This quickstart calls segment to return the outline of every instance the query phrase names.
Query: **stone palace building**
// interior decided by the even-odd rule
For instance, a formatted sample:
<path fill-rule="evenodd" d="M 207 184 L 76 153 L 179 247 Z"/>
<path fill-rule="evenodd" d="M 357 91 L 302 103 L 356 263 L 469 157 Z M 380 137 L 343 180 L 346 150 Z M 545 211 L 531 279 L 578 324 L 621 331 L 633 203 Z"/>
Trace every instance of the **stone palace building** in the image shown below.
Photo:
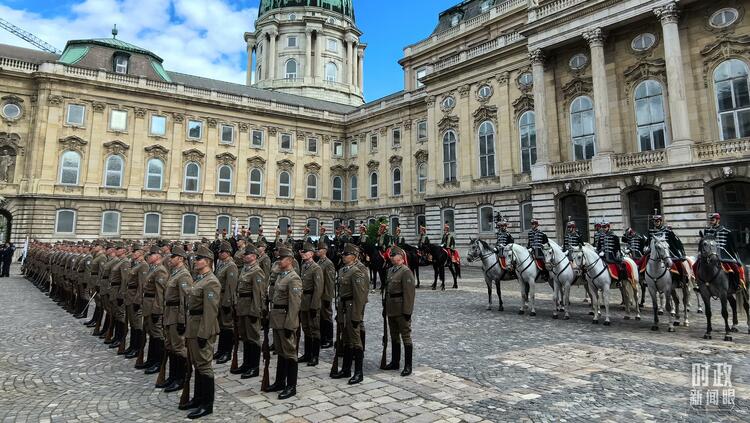
<path fill-rule="evenodd" d="M 305 226 L 352 224 L 381 217 L 400 224 L 407 240 L 415 240 L 417 224 L 426 223 L 432 239 L 438 238 L 445 220 L 454 228 L 460 245 L 477 236 L 494 238 L 493 211 L 509 218 L 513 233 L 526 232 L 530 217 L 540 218 L 543 229 L 559 240 L 569 215 L 587 235 L 594 221 L 607 218 L 618 233 L 631 226 L 646 232 L 649 218 L 657 209 L 693 251 L 708 212 L 719 210 L 743 247 L 750 241 L 750 18 L 746 14 L 750 0 L 467 0 L 441 13 L 432 35 L 403 49 L 404 90 L 365 104 L 363 98 L 363 63 L 367 47 L 357 26 L 352 0 L 262 0 L 254 31 L 244 33 L 249 58 L 246 86 L 172 72 L 156 53 L 115 38 L 68 41 L 62 56 L 0 45 L 0 191 L 3 215 L 11 219 L 10 239 L 92 239 L 98 237 L 196 239 L 234 225 L 292 228 L 298 236 Z"/>

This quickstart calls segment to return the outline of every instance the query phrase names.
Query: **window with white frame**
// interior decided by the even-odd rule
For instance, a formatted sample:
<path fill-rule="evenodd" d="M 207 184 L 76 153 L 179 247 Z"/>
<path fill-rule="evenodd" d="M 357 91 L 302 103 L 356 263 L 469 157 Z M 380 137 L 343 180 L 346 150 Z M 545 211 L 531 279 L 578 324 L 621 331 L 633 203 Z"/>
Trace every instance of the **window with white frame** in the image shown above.
<path fill-rule="evenodd" d="M 526 201 L 521 203 L 520 204 L 520 211 L 521 231 L 524 233 L 528 232 L 531 228 L 530 221 L 533 216 L 533 205 L 531 201 Z"/>
<path fill-rule="evenodd" d="M 338 50 L 338 40 L 332 38 L 328 38 L 327 41 L 327 50 L 333 52 L 337 52 Z"/>
<path fill-rule="evenodd" d="M 221 165 L 218 170 L 218 183 L 217 190 L 218 194 L 227 195 L 232 194 L 232 174 L 233 172 L 231 166 L 227 165 Z"/>
<path fill-rule="evenodd" d="M 423 141 L 427 140 L 428 136 L 428 132 L 427 129 L 428 129 L 426 120 L 422 120 L 417 123 L 417 136 L 419 141 Z"/>
<path fill-rule="evenodd" d="M 56 211 L 55 233 L 60 234 L 74 234 L 76 225 L 76 216 L 77 214 L 75 210 L 65 209 L 61 209 Z"/>
<path fill-rule="evenodd" d="M 151 115 L 150 132 L 151 135 L 160 136 L 166 136 L 166 127 L 167 119 L 165 116 L 157 115 Z"/>
<path fill-rule="evenodd" d="M 290 218 L 286 217 L 280 217 L 278 220 L 278 227 L 281 233 L 282 234 L 286 234 L 291 226 L 292 223 Z"/>
<path fill-rule="evenodd" d="M 417 167 L 417 183 L 418 181 L 417 192 L 421 194 L 426 193 L 427 177 L 427 163 L 420 163 Z"/>
<path fill-rule="evenodd" d="M 287 47 L 290 48 L 297 48 L 298 46 L 298 38 L 295 36 L 288 36 L 287 39 Z"/>
<path fill-rule="evenodd" d="M 261 217 L 255 216 L 253 216 L 248 219 L 248 230 L 253 234 L 257 234 L 262 224 L 262 222 Z"/>
<path fill-rule="evenodd" d="M 234 141 L 234 126 L 226 124 L 222 124 L 221 127 L 221 143 L 228 144 L 232 144 Z"/>
<path fill-rule="evenodd" d="M 153 158 L 147 161 L 146 184 L 146 189 L 151 190 L 161 190 L 163 183 L 164 168 L 164 164 L 162 160 L 155 158 Z"/>
<path fill-rule="evenodd" d="M 144 235 L 147 237 L 155 237 L 160 235 L 161 225 L 161 216 L 159 213 L 155 213 L 146 213 L 144 217 Z"/>
<path fill-rule="evenodd" d="M 120 231 L 120 223 L 121 215 L 119 211 L 108 210 L 102 213 L 101 223 L 101 227 L 100 231 L 102 235 L 107 235 L 109 236 L 118 235 Z"/>
<path fill-rule="evenodd" d="M 332 201 L 343 201 L 343 179 L 339 176 L 335 176 L 332 181 Z"/>
<path fill-rule="evenodd" d="M 333 144 L 333 156 L 336 157 L 343 157 L 343 142 L 341 141 L 334 141 Z"/>
<path fill-rule="evenodd" d="M 485 121 L 480 125 L 478 133 L 479 147 L 480 177 L 494 177 L 496 173 L 495 172 L 495 130 L 493 125 L 490 121 Z"/>
<path fill-rule="evenodd" d="M 227 215 L 219 215 L 217 217 L 216 226 L 220 234 L 226 232 L 227 234 L 231 234 L 231 216 Z"/>
<path fill-rule="evenodd" d="M 298 66 L 296 60 L 292 59 L 291 59 L 286 62 L 285 67 L 285 78 L 288 79 L 295 79 L 297 78 L 298 70 Z"/>
<path fill-rule="evenodd" d="M 263 146 L 263 142 L 264 134 L 262 130 L 253 130 L 251 136 L 251 145 L 249 145 L 253 148 L 262 148 Z"/>
<path fill-rule="evenodd" d="M 80 153 L 73 151 L 67 151 L 62 154 L 60 161 L 60 179 L 59 177 L 60 184 L 67 185 L 79 185 L 81 158 Z"/>
<path fill-rule="evenodd" d="M 249 179 L 249 194 L 252 196 L 258 197 L 262 195 L 263 179 L 263 173 L 259 168 L 254 168 L 250 170 Z"/>
<path fill-rule="evenodd" d="M 389 224 L 390 233 L 394 235 L 395 238 L 396 230 L 400 225 L 400 220 L 398 216 L 392 216 L 389 218 L 390 226 Z"/>
<path fill-rule="evenodd" d="M 120 132 L 124 132 L 127 130 L 128 116 L 128 112 L 125 110 L 110 110 L 110 130 Z"/>
<path fill-rule="evenodd" d="M 712 27 L 717 28 L 725 28 L 735 23 L 739 18 L 739 13 L 737 9 L 731 8 L 723 8 L 713 13 L 709 19 L 709 23 Z"/>
<path fill-rule="evenodd" d="M 280 139 L 280 149 L 283 151 L 288 151 L 292 150 L 292 135 L 290 134 L 284 133 L 286 134 L 281 134 Z"/>
<path fill-rule="evenodd" d="M 659 149 L 664 149 L 668 143 L 665 121 L 664 101 L 662 85 L 658 82 L 654 80 L 647 80 L 642 82 L 636 87 L 635 94 L 635 99 L 636 119 L 639 144 L 641 151 L 647 151 Z"/>
<path fill-rule="evenodd" d="M 118 74 L 127 74 L 128 72 L 129 59 L 128 55 L 124 54 L 115 54 L 113 60 L 113 71 Z"/>
<path fill-rule="evenodd" d="M 377 172 L 372 172 L 369 177 L 370 183 L 370 198 L 374 199 L 378 197 L 378 176 Z"/>
<path fill-rule="evenodd" d="M 199 192 L 200 188 L 200 164 L 193 162 L 188 162 L 185 167 L 184 184 L 184 188 L 185 192 L 193 192 L 191 193 Z"/>
<path fill-rule="evenodd" d="M 377 152 L 378 148 L 378 135 L 376 134 L 372 134 L 370 137 L 370 151 L 373 152 Z"/>
<path fill-rule="evenodd" d="M 427 75 L 427 71 L 425 68 L 421 68 L 416 71 L 416 88 L 421 88 L 425 85 L 424 84 L 421 80 L 423 78 Z"/>
<path fill-rule="evenodd" d="M 443 137 L 443 150 L 444 182 L 453 182 L 457 180 L 457 138 L 455 132 L 452 130 L 448 130 Z"/>
<path fill-rule="evenodd" d="M 493 207 L 489 205 L 480 206 L 478 210 L 479 228 L 481 233 L 485 233 L 489 234 L 494 232 L 494 211 Z"/>
<path fill-rule="evenodd" d="M 307 226 L 309 229 L 309 236 L 311 237 L 315 237 L 319 236 L 319 220 L 315 218 L 311 218 L 307 220 Z"/>
<path fill-rule="evenodd" d="M 349 196 L 350 201 L 357 201 L 358 199 L 358 178 L 355 174 L 350 177 L 349 192 L 350 190 L 350 198 Z"/>
<path fill-rule="evenodd" d="M 308 138 L 307 141 L 307 152 L 311 154 L 317 154 L 318 150 L 317 148 L 318 144 L 317 142 L 317 138 Z"/>
<path fill-rule="evenodd" d="M 120 188 L 122 185 L 124 166 L 124 161 L 121 156 L 117 155 L 112 155 L 107 158 L 105 168 L 105 187 L 112 188 Z"/>
<path fill-rule="evenodd" d="M 290 175 L 287 171 L 282 171 L 279 175 L 279 198 L 291 198 L 291 184 Z"/>
<path fill-rule="evenodd" d="M 329 82 L 337 82 L 338 78 L 338 66 L 333 62 L 329 62 L 326 64 L 325 71 L 325 80 Z"/>
<path fill-rule="evenodd" d="M 306 199 L 312 200 L 316 200 L 318 197 L 318 179 L 317 175 L 313 174 L 309 174 L 306 178 Z"/>
<path fill-rule="evenodd" d="M 188 138 L 191 139 L 198 140 L 202 138 L 203 122 L 198 120 L 188 120 Z"/>
<path fill-rule="evenodd" d="M 481 5 L 481 12 L 484 13 L 488 11 L 490 11 L 489 10 L 493 4 L 494 1 L 492 0 L 484 0 Z"/>
<path fill-rule="evenodd" d="M 720 64 L 714 72 L 714 86 L 717 104 L 719 126 L 722 140 L 750 137 L 750 80 L 747 64 L 739 59 L 730 59 Z"/>
<path fill-rule="evenodd" d="M 86 109 L 85 106 L 77 104 L 69 104 L 67 107 L 66 120 L 66 124 L 76 126 L 83 126 L 85 119 L 85 113 Z"/>
<path fill-rule="evenodd" d="M 352 158 L 356 158 L 358 155 L 358 141 L 356 140 L 351 140 L 349 144 L 349 157 Z"/>
<path fill-rule="evenodd" d="M 401 178 L 401 169 L 399 168 L 395 168 L 392 172 L 392 190 L 393 196 L 400 196 L 402 193 L 401 187 L 402 183 Z"/>
<path fill-rule="evenodd" d="M 455 213 L 454 209 L 450 208 L 442 209 L 441 218 L 442 216 L 441 228 L 447 223 L 451 232 L 455 232 Z"/>
<path fill-rule="evenodd" d="M 531 173 L 531 166 L 535 164 L 537 159 L 536 142 L 535 115 L 534 111 L 525 111 L 519 119 L 519 128 L 521 151 L 521 157 L 522 173 Z"/>
<path fill-rule="evenodd" d="M 426 226 L 426 216 L 423 214 L 418 214 L 414 217 L 416 218 L 415 232 L 418 237 L 420 234 L 420 228 L 423 226 L 427 227 Z"/>
<path fill-rule="evenodd" d="M 392 146 L 395 148 L 399 148 L 401 145 L 401 129 L 399 128 L 394 128 L 392 131 Z"/>
<path fill-rule="evenodd" d="M 198 220 L 199 218 L 197 214 L 188 213 L 182 216 L 181 232 L 182 236 L 198 236 Z"/>
<path fill-rule="evenodd" d="M 581 96 L 572 101 L 571 107 L 571 129 L 572 141 L 574 149 L 574 160 L 590 160 L 595 154 L 595 124 L 593 106 L 592 100 L 586 96 Z"/>

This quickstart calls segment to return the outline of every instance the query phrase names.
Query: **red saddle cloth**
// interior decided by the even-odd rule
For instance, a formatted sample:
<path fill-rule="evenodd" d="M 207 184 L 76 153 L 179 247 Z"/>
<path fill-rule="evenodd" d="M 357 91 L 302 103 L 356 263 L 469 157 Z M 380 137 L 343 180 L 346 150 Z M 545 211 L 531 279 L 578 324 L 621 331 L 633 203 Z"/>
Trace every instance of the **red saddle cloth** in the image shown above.
<path fill-rule="evenodd" d="M 634 260 L 639 270 L 639 273 L 645 273 L 649 258 L 649 255 L 645 255 L 640 258 L 641 259 Z"/>
<path fill-rule="evenodd" d="M 391 249 L 389 248 L 384 252 L 380 251 L 379 253 L 385 262 L 389 262 L 390 260 L 391 253 Z"/>
<path fill-rule="evenodd" d="M 746 286 L 745 272 L 743 267 L 740 266 L 736 263 L 722 263 L 723 270 L 727 273 L 735 273 L 739 275 L 739 281 L 741 286 L 744 287 Z"/>
<path fill-rule="evenodd" d="M 501 258 L 500 256 L 500 265 L 503 270 L 507 270 L 507 266 L 506 259 L 503 255 Z"/>
<path fill-rule="evenodd" d="M 620 275 L 619 273 L 621 269 L 617 264 L 613 263 L 609 263 L 608 266 L 609 273 L 613 280 L 620 280 Z M 623 275 L 623 279 L 630 279 L 630 274 L 632 273 L 631 264 L 624 260 L 625 269 L 627 273 Z"/>
<path fill-rule="evenodd" d="M 546 268 L 545 263 L 543 259 L 535 259 L 536 264 L 539 270 L 546 270 Z"/>
<path fill-rule="evenodd" d="M 453 250 L 452 252 L 447 248 L 443 248 L 443 249 L 448 256 L 451 257 L 452 262 L 454 263 L 458 263 L 460 262 L 460 258 L 459 254 L 457 250 Z"/>

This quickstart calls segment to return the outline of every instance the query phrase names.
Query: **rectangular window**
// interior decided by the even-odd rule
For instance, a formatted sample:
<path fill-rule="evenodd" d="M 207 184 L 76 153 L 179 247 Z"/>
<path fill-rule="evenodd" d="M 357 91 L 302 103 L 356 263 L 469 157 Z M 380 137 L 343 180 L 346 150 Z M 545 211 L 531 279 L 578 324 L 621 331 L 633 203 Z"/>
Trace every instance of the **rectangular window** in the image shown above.
<path fill-rule="evenodd" d="M 421 214 L 417 215 L 416 216 L 416 234 L 419 235 L 419 231 L 421 226 L 425 226 L 426 228 L 426 219 L 425 215 Z"/>
<path fill-rule="evenodd" d="M 333 146 L 333 155 L 336 157 L 342 157 L 343 155 L 343 143 L 340 141 L 334 141 Z"/>
<path fill-rule="evenodd" d="M 231 232 L 231 217 L 226 215 L 220 215 L 217 219 L 217 229 L 221 235 L 222 234 L 225 233 L 230 234 Z"/>
<path fill-rule="evenodd" d="M 338 50 L 338 41 L 335 39 L 329 38 L 327 41 L 327 50 L 333 52 L 337 52 Z"/>
<path fill-rule="evenodd" d="M 197 140 L 202 138 L 202 134 L 203 122 L 195 120 L 188 120 L 188 138 Z"/>
<path fill-rule="evenodd" d="M 263 145 L 263 136 L 264 134 L 262 130 L 254 130 L 252 131 L 251 140 L 251 147 L 256 148 L 261 148 Z"/>
<path fill-rule="evenodd" d="M 160 236 L 160 222 L 161 216 L 157 213 L 146 213 L 144 220 L 144 236 Z"/>
<path fill-rule="evenodd" d="M 401 132 L 400 128 L 396 128 L 392 130 L 392 144 L 394 148 L 399 148 L 401 145 Z"/>
<path fill-rule="evenodd" d="M 287 47 L 290 48 L 296 48 L 298 45 L 298 38 L 295 36 L 289 36 L 287 39 Z"/>
<path fill-rule="evenodd" d="M 84 126 L 85 112 L 85 106 L 81 105 L 73 104 L 69 104 L 67 110 L 66 119 L 66 123 L 70 125 L 80 126 Z"/>
<path fill-rule="evenodd" d="M 185 214 L 182 218 L 182 236 L 198 236 L 198 216 L 194 214 Z"/>
<path fill-rule="evenodd" d="M 351 141 L 350 144 L 350 157 L 353 158 L 357 157 L 358 155 L 358 141 Z"/>
<path fill-rule="evenodd" d="M 122 74 L 127 74 L 128 70 L 128 57 L 124 55 L 120 54 L 118 54 L 115 58 L 115 64 L 114 69 L 115 73 Z"/>
<path fill-rule="evenodd" d="M 421 78 L 425 77 L 427 73 L 427 70 L 423 68 L 416 71 L 416 88 L 421 88 L 425 85 L 420 81 L 422 79 Z"/>
<path fill-rule="evenodd" d="M 165 116 L 156 115 L 152 115 L 151 117 L 150 134 L 153 135 L 162 136 L 166 135 L 166 124 L 167 120 Z"/>
<path fill-rule="evenodd" d="M 283 217 L 278 219 L 278 227 L 282 235 L 286 236 L 289 227 L 291 226 L 291 220 L 288 218 Z"/>
<path fill-rule="evenodd" d="M 281 134 L 280 143 L 280 148 L 281 150 L 290 151 L 292 148 L 292 138 L 291 134 Z"/>
<path fill-rule="evenodd" d="M 378 136 L 374 134 L 370 136 L 370 151 L 373 152 L 377 152 L 378 148 Z"/>
<path fill-rule="evenodd" d="M 116 211 L 105 211 L 102 216 L 101 231 L 102 235 L 115 235 L 119 234 L 120 226 L 120 213 Z"/>
<path fill-rule="evenodd" d="M 221 143 L 230 144 L 234 143 L 234 127 L 231 125 L 222 124 L 224 125 L 221 125 Z"/>
<path fill-rule="evenodd" d="M 313 154 L 317 154 L 317 139 L 315 138 L 308 138 L 307 143 L 307 152 Z"/>
<path fill-rule="evenodd" d="M 533 216 L 533 206 L 531 201 L 527 201 L 520 204 L 520 211 L 521 215 L 520 220 L 521 231 L 525 233 L 526 232 L 531 229 L 530 225 L 530 221 Z"/>
<path fill-rule="evenodd" d="M 427 140 L 428 136 L 427 131 L 427 122 L 428 121 L 424 120 L 423 121 L 419 121 L 417 124 L 417 129 L 418 139 L 419 141 L 423 141 Z"/>
<path fill-rule="evenodd" d="M 492 206 L 484 206 L 479 208 L 479 222 L 480 232 L 485 233 L 493 233 L 493 223 L 494 215 Z"/>
<path fill-rule="evenodd" d="M 127 111 L 121 110 L 111 110 L 110 117 L 110 129 L 114 131 L 118 131 L 123 132 L 127 130 L 128 115 Z"/>
<path fill-rule="evenodd" d="M 55 227 L 55 232 L 59 234 L 75 234 L 76 212 L 73 210 L 58 210 L 57 213 Z"/>
<path fill-rule="evenodd" d="M 259 217 L 250 217 L 248 223 L 248 229 L 251 234 L 258 234 L 259 230 L 261 226 L 261 218 Z"/>
<path fill-rule="evenodd" d="M 442 224 L 447 224 L 449 225 L 449 229 L 451 232 L 455 231 L 455 213 L 453 209 L 444 209 L 442 213 L 442 220 L 440 227 L 444 226 Z"/>

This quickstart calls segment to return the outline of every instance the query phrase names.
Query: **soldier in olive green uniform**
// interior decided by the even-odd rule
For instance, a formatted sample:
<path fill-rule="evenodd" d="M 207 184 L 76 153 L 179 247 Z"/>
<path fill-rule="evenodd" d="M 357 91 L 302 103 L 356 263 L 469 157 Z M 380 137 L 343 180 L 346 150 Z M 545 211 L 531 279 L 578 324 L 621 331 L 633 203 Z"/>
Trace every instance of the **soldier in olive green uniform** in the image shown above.
<path fill-rule="evenodd" d="M 213 355 L 218 365 L 228 362 L 231 358 L 234 341 L 234 328 L 235 308 L 237 300 L 237 283 L 239 272 L 237 267 L 232 257 L 232 248 L 229 242 L 223 241 L 220 246 L 219 253 L 219 257 L 214 272 L 221 285 L 221 303 L 219 323 L 220 325 L 220 331 L 217 352 Z"/>
<path fill-rule="evenodd" d="M 320 335 L 320 325 L 319 312 L 321 305 L 321 301 L 323 290 L 323 272 L 319 265 L 314 261 L 315 248 L 311 242 L 305 242 L 301 253 L 303 264 L 301 270 L 301 276 L 303 288 L 303 293 L 300 311 L 300 321 L 304 337 L 304 343 L 305 353 L 296 361 L 304 363 L 308 363 L 308 366 L 316 366 L 319 361 Z"/>
<path fill-rule="evenodd" d="M 185 410 L 196 408 L 187 417 L 192 418 L 198 418 L 212 413 L 215 389 L 212 360 L 216 336 L 219 332 L 218 318 L 219 314 L 221 285 L 216 277 L 212 272 L 213 253 L 204 245 L 198 247 L 195 257 L 195 270 L 196 274 L 193 286 L 188 289 L 186 301 L 189 316 L 185 336 L 191 362 L 195 370 L 194 396 L 187 404 L 178 407 Z"/>
<path fill-rule="evenodd" d="M 78 300 L 75 318 L 79 319 L 87 317 L 88 311 L 88 306 L 90 298 L 90 292 L 88 284 L 88 275 L 87 271 L 93 256 L 91 253 L 91 245 L 85 245 L 80 254 L 76 266 L 78 273 Z"/>
<path fill-rule="evenodd" d="M 101 320 L 103 316 L 103 309 L 99 292 L 99 276 L 102 264 L 106 261 L 106 253 L 103 246 L 101 244 L 97 244 L 93 251 L 93 259 L 88 263 L 86 271 L 89 279 L 89 288 L 94 296 L 94 301 L 95 308 L 91 320 L 85 324 L 88 327 L 93 327 L 101 325 Z"/>
<path fill-rule="evenodd" d="M 243 362 L 241 366 L 230 372 L 234 374 L 241 374 L 242 379 L 258 377 L 261 349 L 261 320 L 267 318 L 267 292 L 266 277 L 258 263 L 258 249 L 251 244 L 243 251 L 244 257 L 244 264 L 239 278 L 237 312 L 240 338 L 243 343 Z"/>
<path fill-rule="evenodd" d="M 164 354 L 164 334 L 163 330 L 164 296 L 165 285 L 168 278 L 168 271 L 162 264 L 161 248 L 152 246 L 147 257 L 149 269 L 143 284 L 143 312 L 144 330 L 149 336 L 149 346 L 144 374 L 154 374 L 159 372 Z"/>
<path fill-rule="evenodd" d="M 149 269 L 148 265 L 144 259 L 144 251 L 140 245 L 134 244 L 132 247 L 133 251 L 132 256 L 132 264 L 126 271 L 125 267 L 120 268 L 128 273 L 123 275 L 123 282 L 127 287 L 125 299 L 127 317 L 130 328 L 130 346 L 125 352 L 125 357 L 128 359 L 136 358 L 144 344 L 145 340 L 143 328 L 143 315 L 142 311 L 143 295 L 143 284 Z"/>
<path fill-rule="evenodd" d="M 318 263 L 323 273 L 323 286 L 321 298 L 320 326 L 321 330 L 321 342 L 320 347 L 325 349 L 333 346 L 334 329 L 333 320 L 333 308 L 332 304 L 334 297 L 336 274 L 335 266 L 331 260 L 327 258 L 327 243 L 319 243 L 317 251 Z"/>
<path fill-rule="evenodd" d="M 391 259 L 393 266 L 388 270 L 386 291 L 385 295 L 386 313 L 388 320 L 392 349 L 392 361 L 386 366 L 385 370 L 398 370 L 400 366 L 400 345 L 403 340 L 405 352 L 405 363 L 401 376 L 409 376 L 412 371 L 412 353 L 413 349 L 411 335 L 411 319 L 413 311 L 416 290 L 414 276 L 408 267 L 404 265 L 405 259 L 405 252 L 396 246 L 392 251 Z"/>
<path fill-rule="evenodd" d="M 167 352 L 169 364 L 169 375 L 162 386 L 165 392 L 173 392 L 182 389 L 186 374 L 188 359 L 184 336 L 186 329 L 186 305 L 185 301 L 188 291 L 193 283 L 192 277 L 185 265 L 188 256 L 183 248 L 178 245 L 173 248 L 169 258 L 171 271 L 165 287 L 164 296 L 165 305 L 164 314 L 165 347 Z"/>
<path fill-rule="evenodd" d="M 348 383 L 353 384 L 360 383 L 363 379 L 363 351 L 362 337 L 360 332 L 364 325 L 364 312 L 368 297 L 369 282 L 358 263 L 357 259 L 359 251 L 353 244 L 345 244 L 342 258 L 344 265 L 339 271 L 339 294 L 337 304 L 337 320 L 340 330 L 344 331 L 339 348 L 343 347 L 343 364 L 340 372 L 330 375 L 335 379 L 351 377 L 352 358 L 355 362 L 355 372 Z"/>
<path fill-rule="evenodd" d="M 297 273 L 293 271 L 294 254 L 287 248 L 280 248 L 278 252 L 280 257 L 279 264 L 280 271 L 273 290 L 272 305 L 269 314 L 270 325 L 273 330 L 274 344 L 278 355 L 278 359 L 275 382 L 268 388 L 269 392 L 283 391 L 279 394 L 279 399 L 285 399 L 296 395 L 297 373 L 297 347 L 296 332 L 299 326 L 299 312 L 302 299 L 302 282 Z"/>
<path fill-rule="evenodd" d="M 270 258 L 266 252 L 267 244 L 264 242 L 259 242 L 256 246 L 259 254 L 258 257 L 258 264 L 264 273 L 266 281 L 267 286 L 268 286 L 270 278 L 272 263 Z"/>
<path fill-rule="evenodd" d="M 101 266 L 99 284 L 101 304 L 106 314 L 103 325 L 100 329 L 93 332 L 93 336 L 104 338 L 114 324 L 113 321 L 113 312 L 111 306 L 110 293 L 112 289 L 110 285 L 109 278 L 112 266 L 116 259 L 116 249 L 110 245 L 107 249 L 106 257 Z"/>
<path fill-rule="evenodd" d="M 237 250 L 234 255 L 233 259 L 239 271 L 244 265 L 244 255 L 247 243 L 244 237 L 240 236 L 237 241 Z"/>
<path fill-rule="evenodd" d="M 123 243 L 119 243 L 116 248 L 117 256 L 110 269 L 109 279 L 111 288 L 110 297 L 114 320 L 114 337 L 108 348 L 118 348 L 120 344 L 125 342 L 126 336 L 126 322 L 124 298 L 125 291 L 123 289 L 122 274 L 120 268 L 129 261 L 127 256 L 128 252 L 127 248 Z"/>

